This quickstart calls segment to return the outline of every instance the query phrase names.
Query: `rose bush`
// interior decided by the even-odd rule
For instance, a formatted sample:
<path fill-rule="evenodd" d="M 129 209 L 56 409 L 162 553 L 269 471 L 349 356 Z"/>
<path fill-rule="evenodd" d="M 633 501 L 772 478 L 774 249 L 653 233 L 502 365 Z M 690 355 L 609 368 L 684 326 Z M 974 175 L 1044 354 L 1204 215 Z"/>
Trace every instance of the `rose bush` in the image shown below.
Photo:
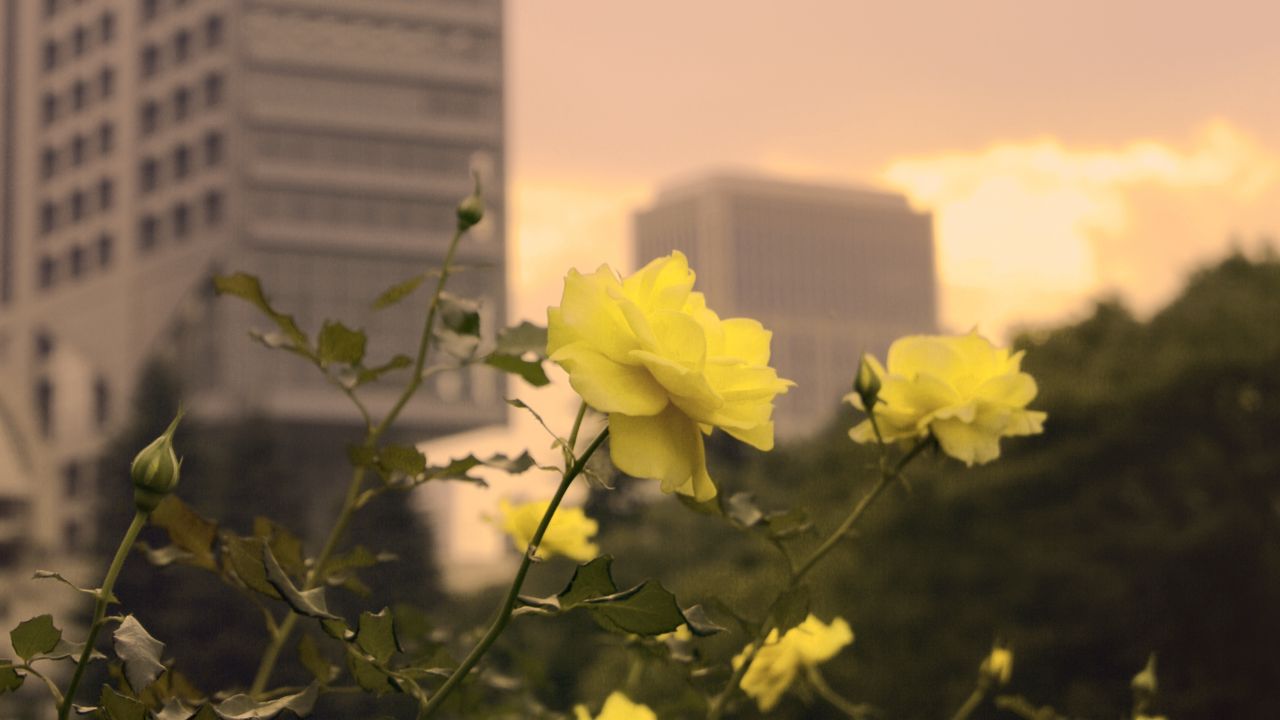
<path fill-rule="evenodd" d="M 736 669 L 749 659 L 750 664 L 741 681 L 741 691 L 756 700 L 761 712 L 768 712 L 778 703 L 782 695 L 797 677 L 801 669 L 818 665 L 832 658 L 844 647 L 852 642 L 854 636 L 848 624 L 843 618 L 837 617 L 828 625 L 813 615 L 809 615 L 803 622 L 780 636 L 777 629 L 772 630 L 761 647 L 752 654 L 750 646 L 734 659 L 733 664 Z"/>

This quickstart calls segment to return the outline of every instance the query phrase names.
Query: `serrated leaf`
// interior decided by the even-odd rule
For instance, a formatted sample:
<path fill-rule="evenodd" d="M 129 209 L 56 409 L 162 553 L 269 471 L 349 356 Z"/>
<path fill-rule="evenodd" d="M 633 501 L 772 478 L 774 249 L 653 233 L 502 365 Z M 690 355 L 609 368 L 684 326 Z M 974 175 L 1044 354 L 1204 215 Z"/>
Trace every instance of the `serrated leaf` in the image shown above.
<path fill-rule="evenodd" d="M 300 640 L 298 648 L 299 658 L 303 666 L 322 684 L 327 684 L 336 678 L 339 669 L 330 663 L 321 653 L 312 635 L 304 634 Z"/>
<path fill-rule="evenodd" d="M 137 700 L 118 693 L 109 686 L 104 684 L 99 699 L 100 713 L 105 716 L 104 720 L 146 720 L 147 712 L 146 706 Z"/>
<path fill-rule="evenodd" d="M 320 587 L 303 591 L 296 588 L 272 553 L 268 545 L 262 544 L 262 561 L 266 571 L 266 579 L 279 593 L 285 601 L 295 612 L 314 618 L 335 620 L 340 618 L 328 611 L 324 597 L 324 588 Z"/>
<path fill-rule="evenodd" d="M 578 565 L 568 585 L 556 596 L 560 607 L 566 610 L 577 607 L 587 600 L 612 595 L 618 591 L 611 574 L 612 556 L 605 555 L 594 559 L 587 563 Z"/>
<path fill-rule="evenodd" d="M 56 647 L 62 635 L 62 631 L 54 626 L 51 614 L 45 614 L 23 621 L 10 632 L 11 644 L 14 651 L 17 655 L 27 661 L 40 654 L 49 652 Z"/>
<path fill-rule="evenodd" d="M 389 608 L 384 608 L 378 613 L 362 612 L 359 618 L 357 635 L 355 641 L 357 645 L 375 660 L 378 664 L 385 665 L 395 653 L 402 651 L 397 635 L 393 616 Z"/>
<path fill-rule="evenodd" d="M 496 341 L 496 352 L 517 357 L 521 357 L 528 353 L 535 354 L 538 359 L 545 359 L 548 335 L 547 328 L 525 321 L 519 325 L 504 329 L 498 335 Z"/>
<path fill-rule="evenodd" d="M 0 661 L 0 694 L 15 691 L 22 686 L 25 680 L 25 676 L 21 674 L 5 661 Z"/>
<path fill-rule="evenodd" d="M 756 504 L 754 498 L 754 494 L 747 492 L 739 492 L 732 495 L 728 500 L 725 509 L 725 514 L 737 525 L 744 528 L 751 528 L 764 520 L 764 514 Z"/>
<path fill-rule="evenodd" d="M 470 470 L 481 466 L 497 469 L 510 474 L 520 474 L 535 466 L 536 462 L 526 450 L 514 459 L 504 454 L 496 454 L 484 459 L 479 458 L 472 454 L 465 457 L 451 460 L 448 465 L 427 467 L 425 474 L 428 479 L 441 479 L 466 481 L 486 485 L 484 479 L 467 474 Z"/>
<path fill-rule="evenodd" d="M 217 570 L 217 563 L 213 550 L 214 541 L 217 537 L 217 524 L 201 516 L 175 495 L 171 494 L 165 497 L 149 517 L 149 523 L 165 530 L 173 544 L 191 554 L 191 558 L 182 562 L 213 571 Z"/>
<path fill-rule="evenodd" d="M 384 374 L 398 369 L 407 368 L 413 365 L 413 359 L 406 355 L 402 354 L 398 354 L 382 365 L 369 368 L 361 368 L 357 373 L 356 380 L 356 384 L 360 385 L 376 381 Z"/>
<path fill-rule="evenodd" d="M 602 627 L 617 632 L 653 636 L 673 631 L 687 622 L 676 601 L 675 597 L 657 581 L 649 580 L 631 589 L 602 597 L 586 599 L 581 604 L 592 613 L 593 617 Z"/>
<path fill-rule="evenodd" d="M 263 550 L 267 545 L 261 538 L 236 536 L 228 533 L 223 538 L 224 558 L 236 575 L 248 588 L 274 599 L 284 599 L 273 585 L 268 582 L 266 568 L 262 560 Z"/>
<path fill-rule="evenodd" d="M 344 620 L 339 619 L 322 619 L 320 622 L 322 629 L 332 638 L 345 642 L 349 642 L 354 639 L 355 633 L 349 629 Z"/>
<path fill-rule="evenodd" d="M 302 577 L 306 571 L 303 547 L 301 540 L 282 526 L 263 516 L 255 516 L 254 521 L 254 535 L 268 543 L 273 554 L 289 574 L 295 577 Z"/>
<path fill-rule="evenodd" d="M 374 302 L 372 306 L 374 310 L 381 310 L 396 304 L 410 295 L 417 289 L 426 278 L 422 273 L 393 285 L 383 292 Z"/>
<path fill-rule="evenodd" d="M 551 383 L 542 365 L 542 360 L 526 360 L 516 355 L 495 352 L 485 357 L 484 363 L 498 370 L 519 376 L 534 387 L 541 387 Z"/>
<path fill-rule="evenodd" d="M 213 708 L 218 717 L 224 720 L 268 720 L 287 710 L 301 717 L 306 717 L 312 712 L 318 695 L 318 685 L 313 683 L 301 692 L 266 702 L 259 702 L 244 694 L 233 695 Z"/>
<path fill-rule="evenodd" d="M 159 713 L 155 714 L 155 720 L 191 720 L 196 713 L 196 708 L 190 707 L 177 698 L 170 698 L 165 704 Z"/>
<path fill-rule="evenodd" d="M 682 610 L 690 632 L 698 636 L 709 636 L 726 630 L 727 629 L 711 621 L 700 604 L 696 604 Z"/>
<path fill-rule="evenodd" d="M 124 673 L 130 687 L 137 693 L 143 692 L 165 669 L 160 660 L 164 645 L 148 633 L 133 615 L 128 615 L 120 624 L 113 634 L 115 654 L 124 662 Z"/>
<path fill-rule="evenodd" d="M 810 606 L 810 593 L 805 585 L 797 585 L 780 595 L 775 601 L 768 615 L 773 618 L 775 627 L 783 632 L 802 623 L 809 614 Z"/>
<path fill-rule="evenodd" d="M 71 642 L 62 637 L 52 650 L 38 654 L 32 658 L 30 662 L 49 660 L 52 661 L 68 659 L 78 660 L 84 649 L 84 642 Z M 105 659 L 106 655 L 94 649 L 90 655 L 90 660 L 98 660 Z"/>
<path fill-rule="evenodd" d="M 395 473 L 412 477 L 422 474 L 426 468 L 426 456 L 414 446 L 390 444 L 379 448 L 377 462 L 380 469 L 387 475 Z"/>
<path fill-rule="evenodd" d="M 376 695 L 382 695 L 399 689 L 388 675 L 370 662 L 354 655 L 347 655 L 347 661 L 348 669 L 358 685 L 363 689 Z"/>
<path fill-rule="evenodd" d="M 292 316 L 280 312 L 271 306 L 265 296 L 258 278 L 242 271 L 229 276 L 215 276 L 214 281 L 215 290 L 220 294 L 226 294 L 241 298 L 252 304 L 277 325 L 287 342 L 287 346 L 306 355 L 310 355 L 309 343 L 306 335 L 297 325 Z"/>
<path fill-rule="evenodd" d="M 37 570 L 33 575 L 33 579 L 54 579 L 64 584 L 78 592 L 83 593 L 95 598 L 99 597 L 100 588 L 86 588 L 78 586 L 68 580 L 59 573 L 51 571 L 41 570 Z M 114 603 L 117 599 L 113 596 L 112 600 Z"/>
<path fill-rule="evenodd" d="M 349 328 L 340 322 L 326 321 L 323 325 L 317 340 L 317 355 L 322 367 L 335 363 L 354 366 L 359 364 L 364 358 L 367 341 L 366 335 L 362 330 Z"/>

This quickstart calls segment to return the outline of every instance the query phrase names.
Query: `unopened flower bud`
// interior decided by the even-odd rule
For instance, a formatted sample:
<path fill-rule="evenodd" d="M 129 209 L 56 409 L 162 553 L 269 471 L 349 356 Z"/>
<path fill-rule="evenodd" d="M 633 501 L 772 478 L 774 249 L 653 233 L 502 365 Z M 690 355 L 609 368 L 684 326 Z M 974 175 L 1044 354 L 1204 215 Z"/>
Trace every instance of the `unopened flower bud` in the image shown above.
<path fill-rule="evenodd" d="M 483 219 L 485 210 L 481 190 L 480 177 L 477 174 L 474 178 L 474 191 L 458 204 L 456 211 L 459 231 L 465 231 L 479 223 Z"/>
<path fill-rule="evenodd" d="M 1136 694 L 1144 694 L 1150 698 L 1156 695 L 1158 686 L 1156 672 L 1156 655 L 1150 654 L 1146 664 L 1143 669 L 1132 678 L 1131 687 Z"/>
<path fill-rule="evenodd" d="M 980 675 L 993 683 L 1000 685 L 1007 685 L 1011 678 L 1013 661 L 1012 651 L 1005 647 L 995 646 L 989 656 L 985 658 L 980 667 Z"/>
<path fill-rule="evenodd" d="M 854 391 L 862 402 L 864 411 L 870 412 L 874 406 L 881 388 L 881 380 L 873 365 L 870 354 L 864 353 L 861 358 L 854 384 Z"/>
<path fill-rule="evenodd" d="M 181 407 L 176 416 L 162 435 L 157 438 L 135 456 L 131 466 L 131 477 L 134 487 L 135 506 L 144 513 L 150 513 L 178 485 L 181 463 L 174 451 L 172 438 L 183 415 Z"/>

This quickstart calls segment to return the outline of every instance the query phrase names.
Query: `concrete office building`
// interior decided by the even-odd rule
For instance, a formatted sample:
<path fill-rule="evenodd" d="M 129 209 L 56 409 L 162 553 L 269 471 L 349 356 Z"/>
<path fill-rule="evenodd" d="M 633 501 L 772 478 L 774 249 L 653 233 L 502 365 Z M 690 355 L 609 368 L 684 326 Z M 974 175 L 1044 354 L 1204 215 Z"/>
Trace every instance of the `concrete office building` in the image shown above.
<path fill-rule="evenodd" d="M 420 301 L 372 314 L 369 303 L 388 285 L 440 263 L 474 168 L 484 176 L 488 215 L 459 254 L 458 262 L 487 268 L 459 275 L 454 292 L 482 299 L 486 328 L 501 324 L 505 301 L 502 0 L 0 0 L 2 182 L 0 192 L 0 450 L 0 469 L 23 474 L 0 482 L 0 566 L 59 564 L 92 536 L 94 483 L 121 483 L 121 502 L 130 502 L 125 478 L 94 478 L 94 461 L 108 436 L 124 424 L 140 369 L 155 353 L 170 359 L 182 375 L 190 412 L 207 423 L 258 413 L 298 428 L 298 443 L 360 432 L 351 404 L 294 356 L 251 346 L 245 331 L 268 327 L 246 303 L 211 298 L 210 272 L 244 270 L 259 274 L 272 300 L 314 333 L 327 316 L 368 331 L 370 362 L 415 351 L 423 313 Z M 503 378 L 480 372 L 436 375 L 403 415 L 403 425 L 418 438 L 504 421 Z M 390 407 L 395 389 L 365 394 L 374 411 Z"/>
<path fill-rule="evenodd" d="M 637 267 L 676 248 L 686 254 L 698 275 L 697 285 L 721 317 L 745 316 L 757 319 L 773 332 L 773 361 L 780 374 L 799 383 L 778 402 L 775 418 L 778 438 L 784 440 L 810 435 L 832 419 L 839 398 L 848 392 L 862 351 L 882 355 L 893 339 L 904 334 L 934 331 L 936 324 L 936 280 L 931 215 L 912 211 L 902 196 L 866 189 L 804 184 L 726 173 L 670 187 L 659 194 L 652 206 L 635 214 L 634 235 Z"/>

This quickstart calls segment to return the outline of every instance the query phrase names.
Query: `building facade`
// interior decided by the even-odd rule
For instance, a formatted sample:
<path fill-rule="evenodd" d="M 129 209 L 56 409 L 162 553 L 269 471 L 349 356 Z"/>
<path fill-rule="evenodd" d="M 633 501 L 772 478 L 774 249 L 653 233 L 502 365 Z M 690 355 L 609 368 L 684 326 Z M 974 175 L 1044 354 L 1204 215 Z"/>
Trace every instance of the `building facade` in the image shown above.
<path fill-rule="evenodd" d="M 454 227 L 454 206 L 471 191 L 471 171 L 483 177 L 488 213 L 459 251 L 458 262 L 483 269 L 459 275 L 451 290 L 481 300 L 485 328 L 501 324 L 506 301 L 502 0 L 0 0 L 4 152 L 0 156 L 0 424 L 12 457 L 0 467 L 24 467 L 25 482 L 0 481 L 0 536 L 0 561 L 49 564 L 83 548 L 92 531 L 94 483 L 120 483 L 122 502 L 128 502 L 127 478 L 94 478 L 95 459 L 107 437 L 125 423 L 140 369 L 153 355 L 168 358 L 180 372 L 190 412 L 204 422 L 231 421 L 250 412 L 300 427 L 330 431 L 361 427 L 350 403 L 296 357 L 251 346 L 245 331 L 268 328 L 248 304 L 212 298 L 210 274 L 243 270 L 259 275 L 272 301 L 314 334 L 325 317 L 366 329 L 371 363 L 416 350 L 423 304 L 407 302 L 374 314 L 370 303 L 389 285 L 440 264 Z M 403 414 L 403 427 L 422 437 L 504 421 L 503 378 L 481 373 L 436 375 Z M 4 553 L 7 526 L 31 536 L 22 552 Z M 389 408 L 397 391 L 389 388 L 364 395 L 373 410 Z"/>
<path fill-rule="evenodd" d="M 862 352 L 883 353 L 894 338 L 910 333 L 932 332 L 936 325 L 936 279 L 931 215 L 913 211 L 902 196 L 873 190 L 796 183 L 725 173 L 678 185 L 660 192 L 652 206 L 638 212 L 633 220 L 637 267 L 674 249 L 685 253 L 698 274 L 697 287 L 706 294 L 709 305 L 723 317 L 744 316 L 758 319 L 773 332 L 773 361 L 780 374 L 799 383 L 778 401 L 775 415 L 777 436 L 784 441 L 814 433 L 833 418 L 839 399 L 849 391 Z"/>

